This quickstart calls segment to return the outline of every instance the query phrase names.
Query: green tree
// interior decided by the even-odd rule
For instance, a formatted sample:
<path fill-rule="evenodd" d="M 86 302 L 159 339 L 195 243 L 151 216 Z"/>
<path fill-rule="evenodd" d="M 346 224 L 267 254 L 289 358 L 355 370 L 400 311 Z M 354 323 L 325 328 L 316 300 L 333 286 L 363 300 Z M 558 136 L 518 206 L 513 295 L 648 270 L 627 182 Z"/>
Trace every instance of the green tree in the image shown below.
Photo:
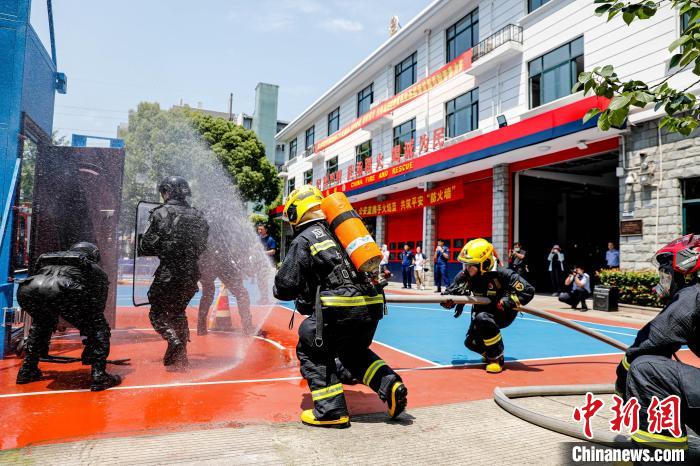
<path fill-rule="evenodd" d="M 216 118 L 191 110 L 187 112 L 195 127 L 208 143 L 233 180 L 244 200 L 256 203 L 259 208 L 271 205 L 281 192 L 282 185 L 275 168 L 266 158 L 264 146 L 253 132 L 222 118 Z"/>
<path fill-rule="evenodd" d="M 260 209 L 274 201 L 281 189 L 281 183 L 274 168 L 265 157 L 264 147 L 253 132 L 220 118 L 213 118 L 189 109 L 162 110 L 158 103 L 139 103 L 136 110 L 130 112 L 128 130 L 125 136 L 126 156 L 120 223 L 123 233 L 133 230 L 136 206 L 139 200 L 158 201 L 157 185 L 162 178 L 168 175 L 180 175 L 189 179 L 195 197 L 204 189 L 198 189 L 197 183 L 207 183 L 206 175 L 215 157 L 237 189 L 243 201 L 255 203 Z"/>
<path fill-rule="evenodd" d="M 35 177 L 35 164 L 38 150 L 38 146 L 32 141 L 27 138 L 24 142 L 22 160 L 20 180 L 19 199 L 20 204 L 31 203 L 33 199 L 33 193 Z M 59 136 L 55 130 L 51 136 L 52 144 L 59 146 L 68 146 L 68 141 L 65 136 Z"/>
<path fill-rule="evenodd" d="M 619 16 L 628 25 L 637 20 L 649 20 L 662 8 L 675 8 L 684 20 L 680 37 L 671 43 L 668 48 L 672 55 L 669 66 L 673 71 L 663 80 L 652 85 L 639 80 L 621 80 L 611 65 L 596 67 L 592 71 L 581 73 L 574 87 L 573 92 L 583 89 L 585 94 L 591 93 L 611 99 L 609 106 L 605 110 L 597 108 L 592 109 L 584 116 L 584 122 L 599 114 L 598 127 L 605 132 L 612 127 L 619 127 L 624 123 L 632 107 L 644 108 L 652 103 L 657 111 L 662 109 L 665 113 L 659 125 L 669 132 L 677 132 L 688 137 L 698 125 L 700 110 L 696 96 L 688 91 L 700 82 L 700 1 L 696 0 L 646 0 L 640 1 L 618 0 L 594 0 L 594 4 L 600 4 L 594 11 L 599 16 L 606 15 L 608 22 Z M 669 85 L 669 79 L 681 72 L 690 69 L 699 78 L 685 89 L 675 89 Z"/>

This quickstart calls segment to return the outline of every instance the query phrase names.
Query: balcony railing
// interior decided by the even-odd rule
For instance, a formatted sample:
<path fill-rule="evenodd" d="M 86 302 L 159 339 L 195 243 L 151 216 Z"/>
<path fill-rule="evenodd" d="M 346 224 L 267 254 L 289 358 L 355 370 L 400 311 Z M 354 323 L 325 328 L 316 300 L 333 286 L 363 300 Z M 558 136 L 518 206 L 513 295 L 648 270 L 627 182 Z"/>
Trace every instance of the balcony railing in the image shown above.
<path fill-rule="evenodd" d="M 475 62 L 497 48 L 511 41 L 522 44 L 523 40 L 523 36 L 522 27 L 513 24 L 509 24 L 477 44 L 473 47 L 472 58 L 472 62 Z"/>

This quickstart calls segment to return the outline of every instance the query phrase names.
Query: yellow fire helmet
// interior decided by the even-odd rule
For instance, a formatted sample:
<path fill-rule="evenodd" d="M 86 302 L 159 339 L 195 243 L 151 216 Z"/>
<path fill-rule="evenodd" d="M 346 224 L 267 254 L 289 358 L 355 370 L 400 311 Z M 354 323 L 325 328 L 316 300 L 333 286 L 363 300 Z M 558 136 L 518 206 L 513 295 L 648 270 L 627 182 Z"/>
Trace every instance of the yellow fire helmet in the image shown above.
<path fill-rule="evenodd" d="M 320 206 L 323 196 L 319 189 L 311 185 L 307 184 L 295 189 L 289 196 L 285 204 L 283 214 L 287 221 L 293 226 L 297 226 L 308 211 L 315 207 Z"/>
<path fill-rule="evenodd" d="M 458 257 L 459 262 L 469 265 L 477 265 L 481 273 L 484 273 L 492 270 L 497 266 L 497 262 L 494 248 L 492 244 L 483 238 L 478 238 L 470 241 L 463 247 Z"/>

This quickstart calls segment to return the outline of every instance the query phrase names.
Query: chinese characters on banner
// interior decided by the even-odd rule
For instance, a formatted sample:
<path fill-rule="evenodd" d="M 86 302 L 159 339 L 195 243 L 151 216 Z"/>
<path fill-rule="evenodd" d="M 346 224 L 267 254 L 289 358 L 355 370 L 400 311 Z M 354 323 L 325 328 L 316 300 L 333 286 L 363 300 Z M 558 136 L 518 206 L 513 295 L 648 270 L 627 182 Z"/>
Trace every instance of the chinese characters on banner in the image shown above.
<path fill-rule="evenodd" d="M 662 400 L 654 396 L 647 410 L 648 430 L 649 434 L 658 434 L 666 431 L 678 439 L 682 434 L 680 412 L 680 398 L 674 394 Z M 610 431 L 621 433 L 623 426 L 631 435 L 639 429 L 640 402 L 634 397 L 625 402 L 619 395 L 613 395 L 614 404 L 610 409 L 615 416 L 609 422 Z M 572 415 L 575 421 L 584 423 L 583 430 L 585 436 L 589 439 L 593 437 L 591 423 L 592 419 L 604 406 L 604 401 L 596 397 L 589 391 L 586 395 L 586 403 L 581 407 L 576 407 Z"/>
<path fill-rule="evenodd" d="M 412 210 L 462 199 L 463 197 L 463 186 L 461 182 L 458 182 L 428 191 L 394 200 L 373 203 L 368 205 L 363 205 L 356 208 L 357 212 L 363 217 L 368 217 L 380 215 L 386 215 L 402 213 Z"/>
<path fill-rule="evenodd" d="M 330 189 L 346 182 L 351 182 L 351 188 L 383 178 L 383 171 L 390 168 L 402 167 L 413 159 L 443 148 L 445 143 L 445 127 L 439 127 L 432 131 L 432 140 L 428 134 L 422 134 L 418 141 L 410 140 L 404 143 L 393 147 L 390 155 L 386 156 L 381 153 L 367 157 L 364 161 L 353 163 L 345 167 L 316 180 L 316 187 L 322 190 Z"/>

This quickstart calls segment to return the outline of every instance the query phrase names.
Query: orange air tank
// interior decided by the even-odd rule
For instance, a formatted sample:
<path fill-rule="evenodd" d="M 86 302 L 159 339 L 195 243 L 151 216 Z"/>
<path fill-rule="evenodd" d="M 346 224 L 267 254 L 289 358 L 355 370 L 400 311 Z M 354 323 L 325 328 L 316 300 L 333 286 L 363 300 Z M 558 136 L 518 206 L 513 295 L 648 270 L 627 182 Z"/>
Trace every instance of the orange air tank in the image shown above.
<path fill-rule="evenodd" d="M 380 249 L 366 228 L 359 215 L 353 208 L 344 193 L 336 192 L 325 197 L 321 203 L 321 208 L 333 233 L 346 252 L 356 269 L 362 272 L 368 272 L 378 269 L 382 256 Z"/>

